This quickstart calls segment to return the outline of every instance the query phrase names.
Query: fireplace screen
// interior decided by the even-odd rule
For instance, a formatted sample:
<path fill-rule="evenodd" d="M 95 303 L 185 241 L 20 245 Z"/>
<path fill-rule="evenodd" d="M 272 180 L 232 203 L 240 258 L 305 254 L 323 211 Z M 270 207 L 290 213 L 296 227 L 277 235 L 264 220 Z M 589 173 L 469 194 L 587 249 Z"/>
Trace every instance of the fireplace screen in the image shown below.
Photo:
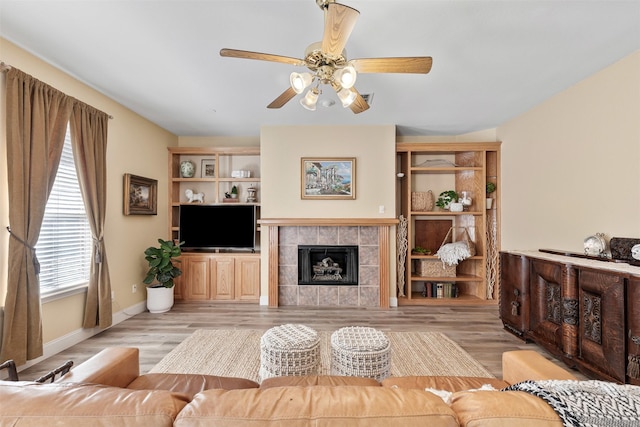
<path fill-rule="evenodd" d="M 344 285 L 358 285 L 358 246 L 329 246 L 315 245 L 313 246 L 298 246 L 298 285 L 333 285 L 337 284 Z"/>

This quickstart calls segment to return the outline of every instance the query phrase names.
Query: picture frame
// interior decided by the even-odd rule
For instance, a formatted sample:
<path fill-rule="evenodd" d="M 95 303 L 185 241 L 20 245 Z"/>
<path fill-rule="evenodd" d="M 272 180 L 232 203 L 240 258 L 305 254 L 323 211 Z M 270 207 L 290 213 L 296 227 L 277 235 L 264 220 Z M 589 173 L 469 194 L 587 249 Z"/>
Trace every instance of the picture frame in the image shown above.
<path fill-rule="evenodd" d="M 124 210 L 124 215 L 157 215 L 157 180 L 126 173 L 124 176 L 124 198 L 123 202 Z"/>
<path fill-rule="evenodd" d="M 215 169 L 216 163 L 215 159 L 202 159 L 201 164 L 201 177 L 204 178 L 214 178 L 215 176 Z"/>
<path fill-rule="evenodd" d="M 351 157 L 306 157 L 301 159 L 301 199 L 356 199 L 356 159 Z"/>

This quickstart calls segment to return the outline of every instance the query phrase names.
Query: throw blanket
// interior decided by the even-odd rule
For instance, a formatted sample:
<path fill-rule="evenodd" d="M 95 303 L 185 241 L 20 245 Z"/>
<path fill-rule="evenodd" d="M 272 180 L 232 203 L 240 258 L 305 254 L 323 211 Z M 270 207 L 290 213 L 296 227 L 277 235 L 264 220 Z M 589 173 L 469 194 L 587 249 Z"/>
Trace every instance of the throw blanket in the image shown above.
<path fill-rule="evenodd" d="M 502 390 L 509 391 L 523 391 L 534 395 L 546 401 L 555 411 L 561 419 L 565 427 L 640 427 L 640 387 L 631 385 L 623 385 L 602 381 L 544 380 L 546 381 L 527 381 L 512 385 Z"/>
<path fill-rule="evenodd" d="M 466 242 L 460 241 L 461 242 L 448 243 L 441 246 L 436 253 L 437 257 L 442 260 L 443 264 L 443 269 L 445 263 L 449 265 L 457 265 L 461 261 L 470 257 L 471 255 L 469 248 Z"/>

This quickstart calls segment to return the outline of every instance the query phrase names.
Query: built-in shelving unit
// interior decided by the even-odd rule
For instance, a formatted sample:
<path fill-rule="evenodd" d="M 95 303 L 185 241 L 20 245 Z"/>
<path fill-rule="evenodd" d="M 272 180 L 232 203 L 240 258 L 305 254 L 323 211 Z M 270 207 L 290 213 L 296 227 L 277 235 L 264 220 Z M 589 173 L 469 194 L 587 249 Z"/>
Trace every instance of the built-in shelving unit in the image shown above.
<path fill-rule="evenodd" d="M 397 151 L 399 192 L 398 210 L 407 220 L 407 232 L 408 244 L 405 268 L 405 284 L 399 292 L 399 305 L 456 304 L 476 304 L 495 303 L 497 298 L 498 277 L 497 266 L 499 254 L 499 205 L 497 201 L 500 187 L 499 182 L 500 142 L 490 143 L 397 143 Z M 435 255 L 450 228 L 455 241 L 459 240 L 466 229 L 475 246 L 476 254 L 460 262 L 454 274 L 444 276 L 439 273 L 432 276 L 424 275 L 424 268 L 419 274 L 416 270 L 416 263 L 442 263 Z M 464 191 L 472 198 L 472 204 L 462 212 L 451 212 L 434 206 L 432 210 L 414 210 L 411 193 L 431 191 L 436 201 L 441 191 L 454 190 L 459 194 Z M 439 297 L 427 289 L 440 283 L 452 283 L 457 290 L 457 297 Z M 490 210 L 486 208 L 486 182 L 495 182 L 499 190 L 492 194 L 494 201 Z M 411 253 L 416 246 L 424 247 L 432 252 L 427 255 Z"/>
<path fill-rule="evenodd" d="M 260 194 L 260 147 L 170 147 L 168 159 L 169 191 L 168 197 L 169 213 L 169 234 L 172 239 L 179 239 L 179 223 L 180 205 L 189 203 L 185 192 L 188 188 L 195 193 L 204 193 L 204 204 L 222 204 L 230 201 L 225 197 L 225 193 L 230 193 L 233 186 L 238 187 L 238 197 L 233 203 L 248 203 L 249 188 L 256 189 L 257 201 L 249 203 L 259 206 Z M 258 302 L 260 294 L 260 253 L 210 252 L 198 252 L 184 252 L 181 258 L 183 274 L 177 281 L 175 288 L 175 298 L 188 301 L 209 300 L 222 300 Z M 191 161 L 195 166 L 195 173 L 193 177 L 183 177 L 180 172 L 181 164 L 186 161 Z M 232 171 L 250 171 L 250 177 L 232 177 Z"/>

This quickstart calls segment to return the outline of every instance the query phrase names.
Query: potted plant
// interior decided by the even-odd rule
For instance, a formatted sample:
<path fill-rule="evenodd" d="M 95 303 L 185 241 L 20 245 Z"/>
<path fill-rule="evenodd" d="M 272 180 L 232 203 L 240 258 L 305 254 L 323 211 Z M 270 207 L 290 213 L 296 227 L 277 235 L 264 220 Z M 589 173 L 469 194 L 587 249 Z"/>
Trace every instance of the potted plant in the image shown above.
<path fill-rule="evenodd" d="M 456 191 L 452 190 L 448 190 L 441 192 L 436 202 L 436 206 L 437 206 L 445 210 L 449 209 L 451 203 L 458 203 L 459 196 Z"/>
<path fill-rule="evenodd" d="M 238 196 L 238 190 L 237 186 L 233 185 L 231 189 L 231 198 L 236 199 Z"/>
<path fill-rule="evenodd" d="M 143 281 L 147 285 L 147 308 L 152 313 L 162 313 L 168 311 L 173 306 L 174 300 L 174 294 L 173 289 L 174 283 L 174 279 L 181 275 L 182 271 L 173 264 L 180 261 L 174 259 L 181 255 L 180 246 L 185 242 L 175 243 L 171 240 L 167 241 L 158 238 L 159 247 L 148 247 L 144 253 L 149 266 L 146 276 Z"/>
<path fill-rule="evenodd" d="M 493 199 L 490 194 L 496 191 L 496 184 L 492 182 L 487 182 L 486 185 L 486 191 L 487 195 L 486 200 L 486 208 L 491 210 L 493 202 Z"/>

